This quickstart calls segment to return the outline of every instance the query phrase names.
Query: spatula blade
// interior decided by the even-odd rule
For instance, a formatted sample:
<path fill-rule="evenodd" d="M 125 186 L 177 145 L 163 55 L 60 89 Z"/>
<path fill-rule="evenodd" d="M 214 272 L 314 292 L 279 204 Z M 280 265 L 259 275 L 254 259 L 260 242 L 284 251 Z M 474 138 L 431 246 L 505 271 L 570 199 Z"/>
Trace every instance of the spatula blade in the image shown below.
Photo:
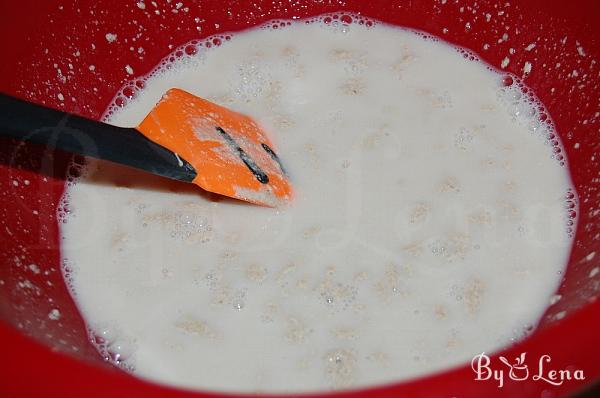
<path fill-rule="evenodd" d="M 140 132 L 153 141 L 169 149 L 194 166 L 198 175 L 192 182 L 208 191 L 262 205 L 274 207 L 284 204 L 291 199 L 292 193 L 291 185 L 282 165 L 274 150 L 272 145 L 265 132 L 250 117 L 233 111 L 179 89 L 174 88 L 167 92 L 137 128 Z"/>

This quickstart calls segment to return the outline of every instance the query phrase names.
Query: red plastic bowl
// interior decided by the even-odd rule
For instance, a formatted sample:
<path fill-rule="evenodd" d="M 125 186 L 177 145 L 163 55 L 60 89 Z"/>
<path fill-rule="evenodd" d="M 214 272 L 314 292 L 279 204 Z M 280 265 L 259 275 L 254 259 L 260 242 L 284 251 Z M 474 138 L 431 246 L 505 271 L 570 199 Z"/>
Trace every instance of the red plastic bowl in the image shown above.
<path fill-rule="evenodd" d="M 526 340 L 500 354 L 511 360 L 526 351 L 529 370 L 536 375 L 539 358 L 546 353 L 552 360 L 543 369 L 583 370 L 586 380 L 567 380 L 557 387 L 542 380 L 513 381 L 507 377 L 501 389 L 495 381 L 476 381 L 470 365 L 416 380 L 373 389 L 343 393 L 339 397 L 366 394 L 378 397 L 554 397 L 574 392 L 600 377 L 600 273 L 594 271 L 600 262 L 600 100 L 599 29 L 600 4 L 595 0 L 569 2 L 546 1 L 425 0 L 421 1 L 299 0 L 223 0 L 213 1 L 143 0 L 145 11 L 134 1 L 97 0 L 91 1 L 20 0 L 0 2 L 0 91 L 97 119 L 130 77 L 124 67 L 130 64 L 137 76 L 150 72 L 164 56 L 181 44 L 217 33 L 243 29 L 277 18 L 302 18 L 327 12 L 351 11 L 391 23 L 426 31 L 477 52 L 484 60 L 498 67 L 507 55 L 511 61 L 505 69 L 521 77 L 526 61 L 534 67 L 524 79 L 550 110 L 564 145 L 580 204 L 574 245 L 560 293 L 563 298 L 549 308 L 537 330 Z M 2 139 L 0 153 L 0 350 L 0 397 L 201 397 L 209 394 L 173 389 L 145 382 L 106 365 L 89 343 L 85 328 L 60 275 L 57 206 L 64 187 L 69 158 L 65 154 Z M 60 319 L 52 320 L 48 316 L 53 309 L 60 309 Z M 117 41 L 108 42 L 106 33 L 117 34 Z M 40 272 L 35 274 L 30 264 L 38 265 Z M 494 356 L 495 370 L 502 367 Z"/>

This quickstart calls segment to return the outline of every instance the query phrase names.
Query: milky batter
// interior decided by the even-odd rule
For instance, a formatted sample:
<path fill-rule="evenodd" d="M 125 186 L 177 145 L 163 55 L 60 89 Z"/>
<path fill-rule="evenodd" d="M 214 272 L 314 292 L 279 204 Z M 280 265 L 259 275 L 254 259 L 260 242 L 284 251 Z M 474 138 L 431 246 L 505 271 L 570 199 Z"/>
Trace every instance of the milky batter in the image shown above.
<path fill-rule="evenodd" d="M 90 162 L 83 176 L 68 188 L 65 198 L 70 211 L 61 227 L 65 276 L 97 347 L 107 359 L 143 378 L 193 388 L 233 391 L 308 391 L 350 388 L 406 379 L 468 361 L 478 353 L 500 349 L 523 336 L 536 325 L 558 284 L 571 245 L 564 200 L 571 187 L 567 169 L 555 155 L 550 121 L 541 122 L 543 108 L 515 83 L 505 88 L 502 75 L 458 49 L 420 34 L 379 24 L 326 25 L 318 20 L 311 23 L 295 22 L 275 30 L 268 27 L 221 38 L 221 44 L 160 67 L 123 109 L 113 107 L 107 120 L 121 126 L 136 126 L 166 90 L 175 86 L 256 118 L 269 133 L 291 177 L 297 197 L 289 207 L 272 210 L 210 195 L 191 185 L 175 183 L 103 162 Z"/>

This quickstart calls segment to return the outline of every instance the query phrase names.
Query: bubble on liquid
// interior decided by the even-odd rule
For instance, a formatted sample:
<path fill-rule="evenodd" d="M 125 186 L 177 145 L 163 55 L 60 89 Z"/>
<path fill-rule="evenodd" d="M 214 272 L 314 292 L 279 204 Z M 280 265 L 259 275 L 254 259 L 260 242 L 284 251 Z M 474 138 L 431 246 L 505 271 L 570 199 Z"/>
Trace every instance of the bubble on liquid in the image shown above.
<path fill-rule="evenodd" d="M 240 311 L 245 307 L 246 303 L 246 301 L 247 289 L 241 289 L 237 291 L 236 291 L 233 297 L 232 301 L 232 305 L 234 309 Z"/>
<path fill-rule="evenodd" d="M 72 262 L 68 258 L 63 258 L 61 262 L 61 272 L 68 288 L 70 292 L 73 296 L 77 296 L 75 289 L 73 287 L 73 282 L 74 276 L 78 271 L 78 267 Z"/>
<path fill-rule="evenodd" d="M 517 76 L 509 74 L 504 74 L 500 80 L 497 91 L 497 97 L 504 106 L 514 122 L 526 127 L 530 133 L 540 138 L 544 143 L 550 147 L 550 151 L 549 156 L 556 160 L 560 166 L 565 166 L 565 158 L 563 154 L 564 150 L 560 141 L 556 138 L 557 136 L 555 127 L 544 105 L 537 99 L 532 91 L 526 87 L 522 80 Z"/>
<path fill-rule="evenodd" d="M 70 204 L 71 198 L 68 192 L 69 188 L 76 184 L 81 179 L 85 177 L 89 174 L 90 168 L 83 157 L 79 155 L 74 155 L 67 168 L 66 179 L 66 184 L 65 191 L 58 204 L 56 214 L 58 224 L 66 224 L 70 218 L 75 216 L 75 215 Z"/>
<path fill-rule="evenodd" d="M 356 286 L 339 283 L 325 283 L 320 293 L 320 298 L 333 312 L 343 311 L 347 310 L 356 300 L 359 292 Z"/>
<path fill-rule="evenodd" d="M 135 98 L 137 91 L 135 87 L 136 86 L 127 86 L 121 92 L 123 96 L 129 100 Z"/>
<path fill-rule="evenodd" d="M 574 227 L 577 222 L 577 211 L 579 203 L 577 195 L 573 189 L 568 189 L 564 197 L 565 201 L 564 206 L 566 214 L 565 216 L 566 220 L 566 232 L 568 237 L 572 238 L 574 234 Z"/>
<path fill-rule="evenodd" d="M 462 301 L 463 298 L 464 288 L 461 286 L 455 284 L 450 287 L 448 294 L 449 296 L 457 301 Z"/>
<path fill-rule="evenodd" d="M 91 343 L 101 355 L 104 360 L 115 365 L 124 370 L 132 372 L 136 369 L 134 367 L 136 347 L 135 340 L 124 335 L 117 327 L 110 325 L 98 325 L 88 329 L 88 335 Z"/>
<path fill-rule="evenodd" d="M 469 150 L 471 147 L 473 142 L 474 136 L 471 131 L 464 127 L 460 128 L 459 132 L 455 134 L 454 144 L 456 148 L 465 151 Z"/>
<path fill-rule="evenodd" d="M 326 369 L 326 375 L 335 386 L 347 386 L 354 381 L 356 371 L 357 361 L 355 353 L 351 350 L 342 348 L 338 348 L 325 353 L 324 358 Z"/>
<path fill-rule="evenodd" d="M 437 239 L 431 242 L 430 242 L 428 246 L 432 254 L 438 256 L 444 256 L 447 250 L 446 244 L 447 243 L 439 239 Z"/>
<path fill-rule="evenodd" d="M 271 79 L 267 65 L 250 62 L 242 64 L 238 65 L 237 69 L 239 81 L 235 83 L 234 92 L 237 97 L 246 102 L 249 102 L 256 98 L 260 97 Z"/>
<path fill-rule="evenodd" d="M 189 213 L 181 213 L 177 215 L 171 231 L 170 236 L 177 239 L 196 242 L 205 243 L 211 240 L 213 233 L 213 228 L 208 218 L 190 211 Z"/>

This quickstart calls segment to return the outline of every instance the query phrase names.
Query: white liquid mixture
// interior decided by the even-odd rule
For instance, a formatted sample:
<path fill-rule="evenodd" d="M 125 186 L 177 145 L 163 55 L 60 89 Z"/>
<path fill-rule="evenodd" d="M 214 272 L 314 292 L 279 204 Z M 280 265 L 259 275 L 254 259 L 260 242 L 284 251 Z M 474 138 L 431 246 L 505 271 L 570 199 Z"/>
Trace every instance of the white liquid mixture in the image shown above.
<path fill-rule="evenodd" d="M 494 351 L 524 336 L 537 323 L 557 286 L 570 247 L 564 198 L 571 186 L 567 170 L 553 155 L 551 123 L 539 121 L 543 109 L 515 84 L 503 88 L 501 75 L 449 45 L 409 31 L 382 25 L 332 26 L 319 23 L 296 22 L 281 29 L 257 29 L 235 35 L 221 45 L 163 67 L 150 77 L 137 98 L 108 117 L 114 125 L 136 126 L 168 88 L 177 87 L 254 117 L 269 131 L 278 153 L 290 173 L 297 196 L 289 208 L 268 209 L 226 199 L 216 201 L 193 185 L 178 184 L 106 163 L 92 162 L 83 177 L 68 189 L 65 199 L 71 210 L 61 227 L 66 279 L 100 349 L 106 357 L 142 377 L 185 387 L 232 391 L 309 391 L 348 388 L 401 380 L 469 361 L 477 353 Z"/>

